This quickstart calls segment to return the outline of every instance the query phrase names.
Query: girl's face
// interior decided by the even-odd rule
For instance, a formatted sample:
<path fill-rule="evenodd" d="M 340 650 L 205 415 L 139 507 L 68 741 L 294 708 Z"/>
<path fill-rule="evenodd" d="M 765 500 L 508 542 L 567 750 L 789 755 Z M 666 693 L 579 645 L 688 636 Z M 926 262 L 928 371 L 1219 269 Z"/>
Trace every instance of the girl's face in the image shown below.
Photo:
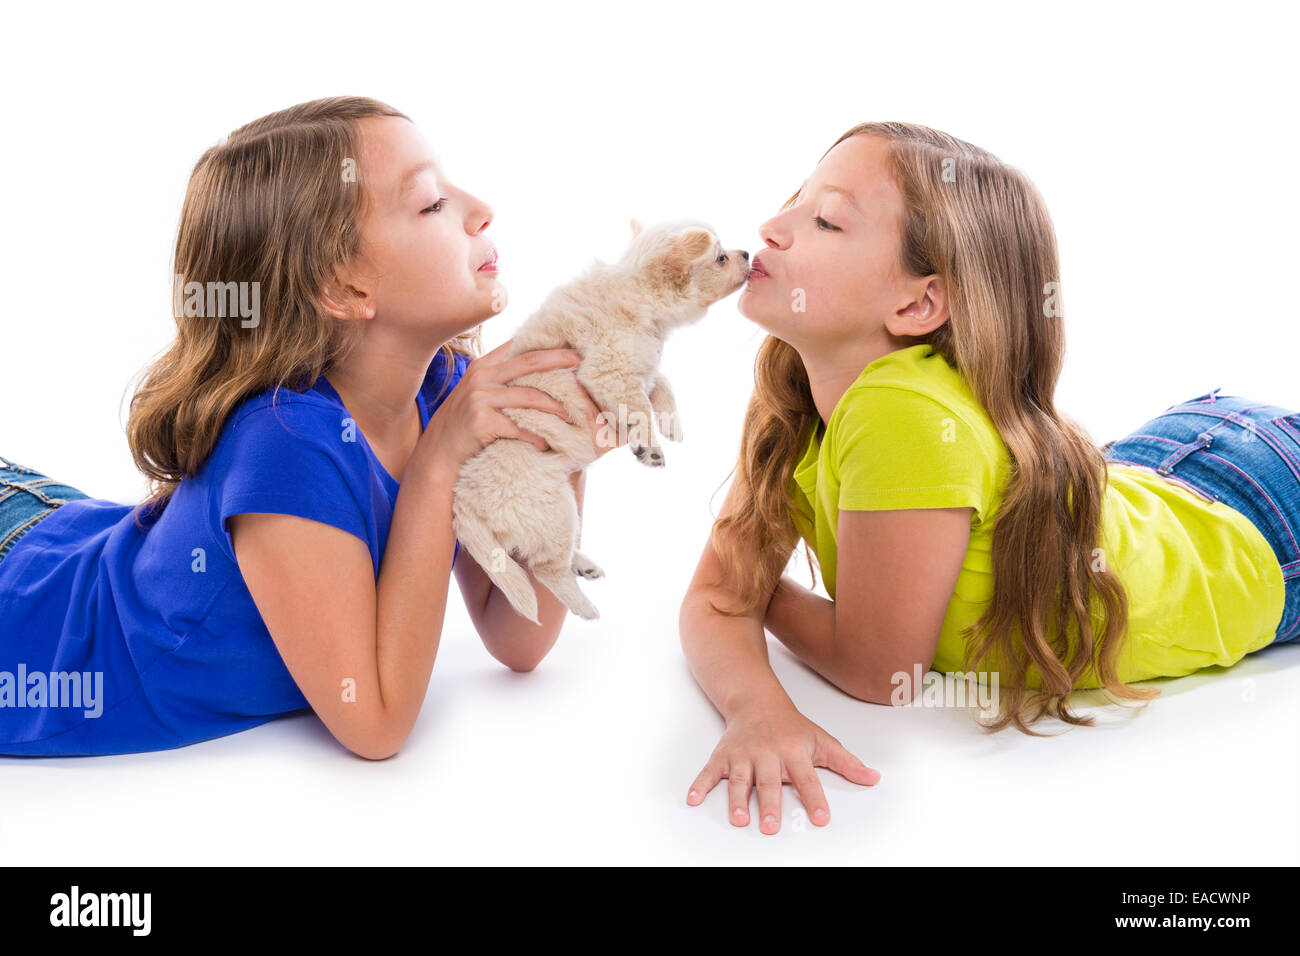
<path fill-rule="evenodd" d="M 888 166 L 888 141 L 878 136 L 858 134 L 843 141 L 827 153 L 803 185 L 795 203 L 761 225 L 760 234 L 767 246 L 757 254 L 752 264 L 768 274 L 750 279 L 738 300 L 738 311 L 777 337 L 801 350 L 807 347 L 819 352 L 882 335 L 882 329 L 897 335 L 924 334 L 914 330 L 906 312 L 926 282 L 904 274 L 900 264 L 900 240 L 904 209 L 903 197 L 894 182 Z"/>
<path fill-rule="evenodd" d="M 361 120 L 361 155 L 356 167 L 364 195 L 360 224 L 362 237 L 360 252 L 348 275 L 348 284 L 364 293 L 365 314 L 389 327 L 406 327 L 427 332 L 439 343 L 470 329 L 503 308 L 507 297 L 494 272 L 479 268 L 495 256 L 495 248 L 483 232 L 494 216 L 490 207 L 477 197 L 456 187 L 446 176 L 426 140 L 410 121 L 393 117 L 372 117 Z"/>

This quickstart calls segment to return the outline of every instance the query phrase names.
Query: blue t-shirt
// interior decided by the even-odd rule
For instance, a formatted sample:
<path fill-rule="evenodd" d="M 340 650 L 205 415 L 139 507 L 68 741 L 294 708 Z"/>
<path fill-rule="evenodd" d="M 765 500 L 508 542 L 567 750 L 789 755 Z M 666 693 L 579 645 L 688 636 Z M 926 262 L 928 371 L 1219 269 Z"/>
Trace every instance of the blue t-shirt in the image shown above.
<path fill-rule="evenodd" d="M 340 527 L 367 542 L 377 578 L 399 487 L 374 454 L 324 375 L 307 391 L 270 389 L 241 403 L 227 420 L 212 454 L 195 477 L 182 479 L 160 516 L 148 517 L 133 506 L 97 499 L 71 500 L 32 527 L 0 562 L 0 755 L 101 755 L 169 749 L 233 733 L 310 707 L 282 660 L 239 571 L 226 523 L 229 516 L 250 511 L 295 515 Z M 423 428 L 442 400 L 449 364 L 441 351 L 434 358 L 417 400 Z M 463 375 L 470 358 L 456 352 L 447 394 Z"/>

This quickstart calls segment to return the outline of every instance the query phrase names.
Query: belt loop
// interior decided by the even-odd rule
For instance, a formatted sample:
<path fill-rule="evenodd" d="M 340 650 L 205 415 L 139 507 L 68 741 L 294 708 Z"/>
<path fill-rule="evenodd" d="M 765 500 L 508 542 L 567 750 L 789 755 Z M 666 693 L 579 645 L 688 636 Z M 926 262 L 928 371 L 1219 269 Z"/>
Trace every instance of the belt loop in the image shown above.
<path fill-rule="evenodd" d="M 1199 434 L 1196 441 L 1181 446 L 1159 464 L 1157 471 L 1163 475 L 1167 475 L 1172 471 L 1173 467 L 1193 452 L 1210 445 L 1213 439 L 1211 432 L 1207 431 Z"/>

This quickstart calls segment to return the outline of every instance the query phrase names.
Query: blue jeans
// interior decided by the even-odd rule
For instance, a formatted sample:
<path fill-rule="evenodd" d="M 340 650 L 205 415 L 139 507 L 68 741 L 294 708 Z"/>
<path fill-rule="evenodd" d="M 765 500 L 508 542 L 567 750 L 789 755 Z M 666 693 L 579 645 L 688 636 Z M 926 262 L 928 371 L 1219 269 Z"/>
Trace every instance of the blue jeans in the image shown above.
<path fill-rule="evenodd" d="M 34 470 L 0 457 L 0 561 L 11 550 L 16 542 L 42 519 L 69 500 L 89 498 L 89 496 L 76 489 L 58 482 Z"/>
<path fill-rule="evenodd" d="M 1173 406 L 1129 435 L 1103 446 L 1108 461 L 1146 466 L 1209 500 L 1219 501 L 1244 514 L 1261 532 L 1278 558 L 1286 585 L 1284 611 L 1273 643 L 1291 641 L 1300 635 L 1300 503 L 1300 414 L 1285 408 L 1236 396 L 1218 395 L 1216 390 Z"/>

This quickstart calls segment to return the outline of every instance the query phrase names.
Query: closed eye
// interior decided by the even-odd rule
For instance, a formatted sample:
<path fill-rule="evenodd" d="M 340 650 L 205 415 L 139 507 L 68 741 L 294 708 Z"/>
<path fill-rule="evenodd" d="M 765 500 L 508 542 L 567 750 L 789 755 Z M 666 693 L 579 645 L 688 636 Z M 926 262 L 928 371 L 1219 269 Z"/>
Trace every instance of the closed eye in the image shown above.
<path fill-rule="evenodd" d="M 421 213 L 437 212 L 441 212 L 441 206 L 448 201 L 445 197 L 436 201 L 436 202 L 422 210 Z"/>
<path fill-rule="evenodd" d="M 829 231 L 840 231 L 838 227 L 831 224 L 823 218 L 819 216 L 814 216 L 813 219 L 818 225 L 818 227 Z"/>

